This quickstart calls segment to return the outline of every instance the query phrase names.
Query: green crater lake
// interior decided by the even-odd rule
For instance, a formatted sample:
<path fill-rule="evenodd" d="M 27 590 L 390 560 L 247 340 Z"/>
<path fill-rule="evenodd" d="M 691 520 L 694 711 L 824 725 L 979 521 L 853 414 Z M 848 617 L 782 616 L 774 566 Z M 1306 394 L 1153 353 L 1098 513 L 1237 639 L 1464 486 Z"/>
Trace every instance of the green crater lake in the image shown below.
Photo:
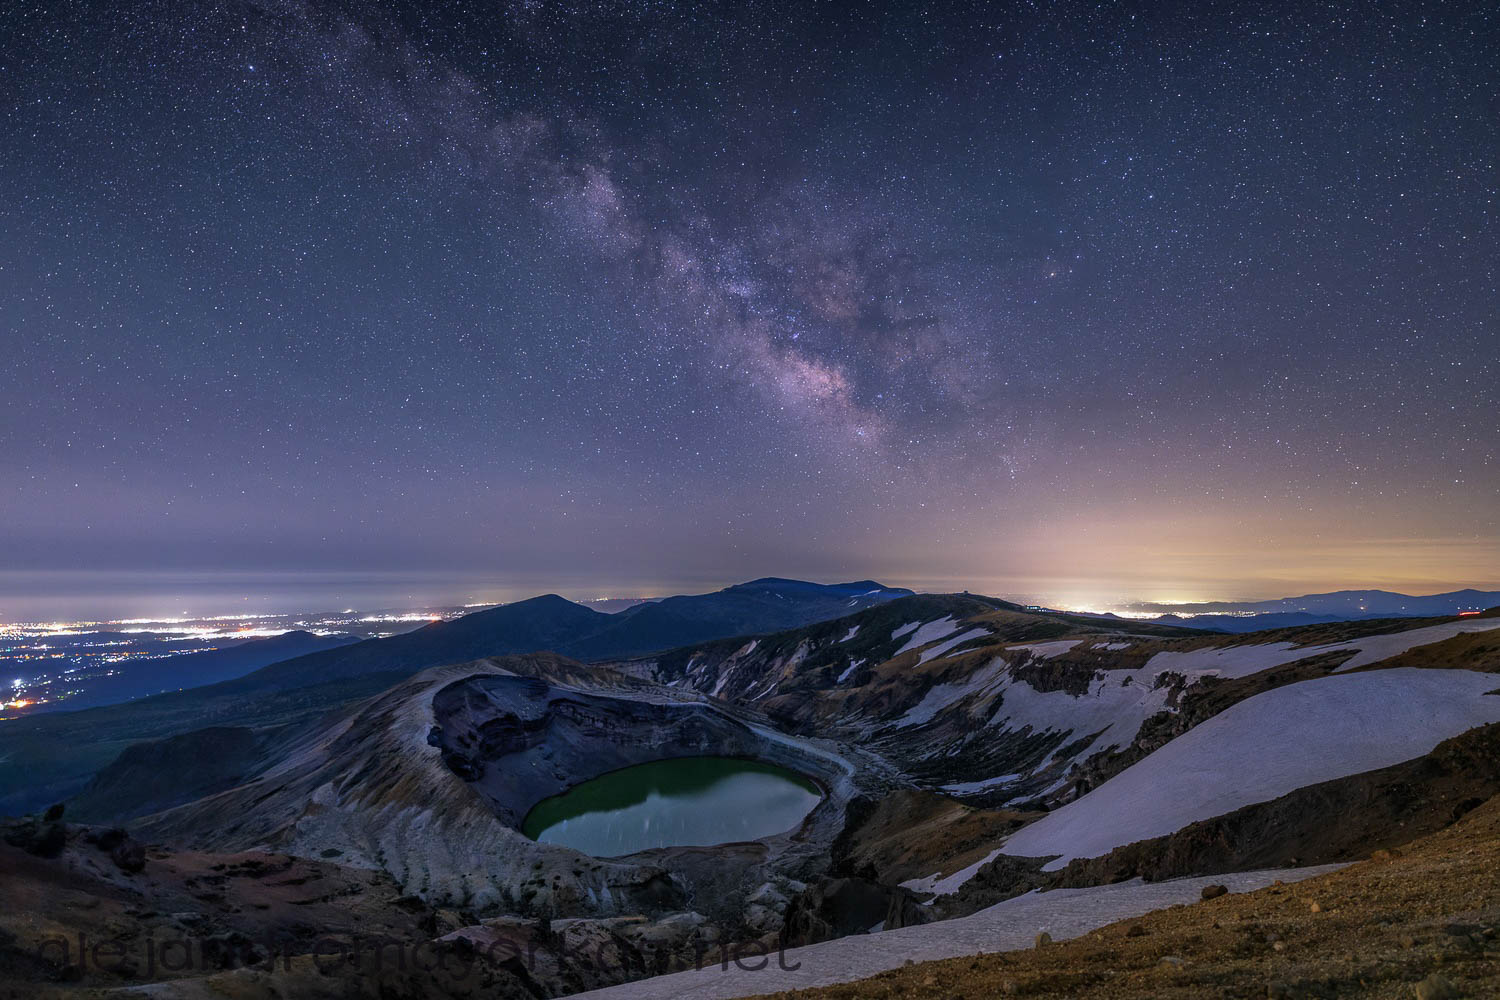
<path fill-rule="evenodd" d="M 704 846 L 755 839 L 792 830 L 819 803 L 821 795 L 815 783 L 789 770 L 760 762 L 722 757 L 692 757 L 657 761 L 625 768 L 576 785 L 563 793 L 541 801 L 526 815 L 521 832 L 537 841 L 570 847 L 598 857 L 613 857 L 665 846 Z"/>

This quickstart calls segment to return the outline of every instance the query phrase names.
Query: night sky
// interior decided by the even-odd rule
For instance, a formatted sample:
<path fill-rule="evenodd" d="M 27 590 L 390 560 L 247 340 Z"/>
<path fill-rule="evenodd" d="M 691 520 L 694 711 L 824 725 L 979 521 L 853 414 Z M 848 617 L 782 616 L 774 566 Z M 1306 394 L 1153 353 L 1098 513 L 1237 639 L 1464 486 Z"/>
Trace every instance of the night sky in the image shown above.
<path fill-rule="evenodd" d="M 1430 591 L 1500 584 L 1500 18 L 1490 3 L 882 4 L 681 3 L 7 3 L 0 27 L 0 593 L 34 594 L 92 585 L 275 591 L 277 580 L 356 580 L 374 592 L 496 599 L 555 589 L 573 596 L 693 591 L 769 573 L 1029 596 L 1061 603 L 1275 596 L 1351 585 Z"/>

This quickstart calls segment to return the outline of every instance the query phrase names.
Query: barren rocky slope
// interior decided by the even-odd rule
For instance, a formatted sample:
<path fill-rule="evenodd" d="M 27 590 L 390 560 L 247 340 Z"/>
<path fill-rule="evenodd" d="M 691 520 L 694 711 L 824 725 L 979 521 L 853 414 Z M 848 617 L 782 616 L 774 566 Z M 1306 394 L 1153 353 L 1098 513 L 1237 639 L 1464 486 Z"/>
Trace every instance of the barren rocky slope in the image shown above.
<path fill-rule="evenodd" d="M 1444 666 L 1474 670 L 1500 669 L 1500 622 L 1494 617 L 1368 620 L 1238 635 L 1215 635 L 1094 617 L 1028 612 L 1003 602 L 967 594 L 914 596 L 848 617 L 770 636 L 719 641 L 608 665 L 618 671 L 754 707 L 793 731 L 856 735 L 902 766 L 914 781 L 978 803 L 1064 802 L 1239 701 L 1278 687 L 1340 672 L 1390 666 Z"/>
<path fill-rule="evenodd" d="M 669 757 L 727 753 L 780 763 L 817 779 L 826 791 L 822 802 L 795 833 L 757 843 L 740 851 L 749 891 L 777 872 L 808 875 L 826 863 L 826 847 L 843 827 L 843 807 L 853 796 L 885 787 L 878 762 L 857 750 L 780 734 L 751 712 L 553 656 L 537 655 L 430 669 L 329 720 L 265 759 L 253 778 L 225 791 L 134 821 L 131 829 L 144 839 L 214 850 L 270 849 L 326 858 L 386 872 L 405 890 L 438 905 L 464 906 L 478 913 L 546 914 L 553 917 L 659 914 L 687 908 L 696 890 L 689 851 L 682 866 L 670 851 L 614 860 L 593 859 L 563 847 L 532 842 L 516 829 L 533 804 L 577 782 L 628 764 Z"/>

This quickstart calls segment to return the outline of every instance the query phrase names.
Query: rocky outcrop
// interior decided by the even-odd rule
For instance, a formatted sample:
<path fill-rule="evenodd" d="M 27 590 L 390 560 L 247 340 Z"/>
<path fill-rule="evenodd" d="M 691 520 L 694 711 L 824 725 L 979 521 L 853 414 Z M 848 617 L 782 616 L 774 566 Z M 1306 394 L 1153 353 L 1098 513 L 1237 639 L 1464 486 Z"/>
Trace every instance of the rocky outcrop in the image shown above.
<path fill-rule="evenodd" d="M 10 1000 L 147 992 L 154 996 L 191 998 L 376 997 L 471 1000 L 477 997 L 526 1000 L 567 995 L 648 975 L 719 961 L 721 931 L 694 911 L 675 911 L 651 920 L 640 916 L 552 920 L 506 916 L 484 919 L 464 908 L 437 907 L 406 893 L 384 874 L 324 860 L 254 852 L 223 854 L 144 848 L 117 830 L 67 825 L 62 847 L 46 859 L 0 840 L 0 863 L 7 906 L 0 908 L 0 997 Z M 150 855 L 143 876 L 111 859 L 123 850 Z"/>
<path fill-rule="evenodd" d="M 931 905 L 940 918 L 946 919 L 968 915 L 1003 901 L 1037 889 L 1050 888 L 1054 877 L 1041 871 L 1046 859 L 1012 857 L 1002 854 L 985 864 L 953 894 L 934 900 Z"/>
<path fill-rule="evenodd" d="M 59 818 L 29 816 L 7 823 L 0 831 L 0 840 L 29 854 L 45 858 L 57 857 L 62 851 L 66 843 L 66 829 Z"/>

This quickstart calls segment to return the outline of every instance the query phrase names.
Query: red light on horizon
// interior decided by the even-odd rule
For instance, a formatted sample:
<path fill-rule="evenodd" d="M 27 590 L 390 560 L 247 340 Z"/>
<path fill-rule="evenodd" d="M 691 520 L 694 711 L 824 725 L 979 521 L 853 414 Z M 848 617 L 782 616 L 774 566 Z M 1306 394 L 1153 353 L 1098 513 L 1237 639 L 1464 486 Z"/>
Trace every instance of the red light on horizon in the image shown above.
<path fill-rule="evenodd" d="M 1470 611 L 1461 611 L 1457 612 L 1457 616 L 1461 617 L 1476 616 L 1480 615 L 1482 613 L 1477 610 L 1472 610 Z"/>

